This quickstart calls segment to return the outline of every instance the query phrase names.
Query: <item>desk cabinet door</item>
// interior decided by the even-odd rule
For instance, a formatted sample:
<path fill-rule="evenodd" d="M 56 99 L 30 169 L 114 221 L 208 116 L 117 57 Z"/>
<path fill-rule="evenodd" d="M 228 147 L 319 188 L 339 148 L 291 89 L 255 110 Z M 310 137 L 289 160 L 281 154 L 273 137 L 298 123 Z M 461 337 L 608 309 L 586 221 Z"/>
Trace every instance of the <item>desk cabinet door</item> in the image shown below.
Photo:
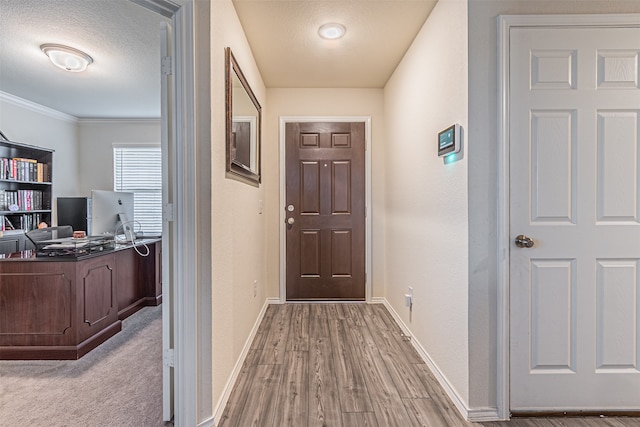
<path fill-rule="evenodd" d="M 115 263 L 114 258 L 111 254 L 94 258 L 77 263 L 78 270 L 77 274 L 78 282 L 77 297 L 78 312 L 81 316 L 80 328 L 79 332 L 81 339 L 87 338 L 117 321 L 117 309 L 115 281 Z"/>

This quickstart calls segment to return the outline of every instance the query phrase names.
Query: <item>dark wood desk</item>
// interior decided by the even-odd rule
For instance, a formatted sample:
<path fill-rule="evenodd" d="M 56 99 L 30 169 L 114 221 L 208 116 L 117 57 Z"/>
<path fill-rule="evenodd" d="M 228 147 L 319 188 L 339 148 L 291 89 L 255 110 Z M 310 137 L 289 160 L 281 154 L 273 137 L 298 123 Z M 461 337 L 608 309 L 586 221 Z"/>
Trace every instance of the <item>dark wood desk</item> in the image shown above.
<path fill-rule="evenodd" d="M 35 257 L 34 251 L 25 251 L 8 255 L 0 259 L 0 359 L 78 359 L 123 329 L 121 321 L 144 306 L 160 304 L 162 299 L 161 264 L 161 241 L 156 239 L 137 242 L 135 246 L 144 251 L 143 243 L 149 247 L 149 256 L 139 256 L 132 244 L 118 245 L 114 249 L 77 258 Z"/>

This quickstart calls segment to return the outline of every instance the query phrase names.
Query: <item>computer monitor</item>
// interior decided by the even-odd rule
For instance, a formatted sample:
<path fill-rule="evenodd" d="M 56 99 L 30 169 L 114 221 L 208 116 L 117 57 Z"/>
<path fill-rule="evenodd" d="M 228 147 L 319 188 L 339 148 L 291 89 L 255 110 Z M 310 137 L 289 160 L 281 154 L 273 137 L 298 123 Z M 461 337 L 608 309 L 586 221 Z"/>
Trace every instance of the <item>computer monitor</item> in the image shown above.
<path fill-rule="evenodd" d="M 126 240 L 132 240 L 134 235 L 134 194 L 127 192 L 120 192 L 100 190 L 92 190 L 91 196 L 92 214 L 92 227 L 91 234 L 95 236 L 102 235 L 125 235 Z"/>

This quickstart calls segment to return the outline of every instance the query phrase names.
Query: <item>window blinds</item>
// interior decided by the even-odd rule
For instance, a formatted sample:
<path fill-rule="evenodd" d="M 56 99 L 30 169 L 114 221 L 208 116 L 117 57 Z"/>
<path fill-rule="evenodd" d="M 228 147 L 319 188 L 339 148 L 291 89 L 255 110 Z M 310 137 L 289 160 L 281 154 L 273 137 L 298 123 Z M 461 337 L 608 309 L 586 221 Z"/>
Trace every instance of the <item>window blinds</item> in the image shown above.
<path fill-rule="evenodd" d="M 162 231 L 162 161 L 161 150 L 159 146 L 152 146 L 120 145 L 114 147 L 114 191 L 134 192 L 134 220 L 140 224 L 142 232 L 147 235 L 161 235 Z M 139 232 L 137 223 L 134 231 Z"/>

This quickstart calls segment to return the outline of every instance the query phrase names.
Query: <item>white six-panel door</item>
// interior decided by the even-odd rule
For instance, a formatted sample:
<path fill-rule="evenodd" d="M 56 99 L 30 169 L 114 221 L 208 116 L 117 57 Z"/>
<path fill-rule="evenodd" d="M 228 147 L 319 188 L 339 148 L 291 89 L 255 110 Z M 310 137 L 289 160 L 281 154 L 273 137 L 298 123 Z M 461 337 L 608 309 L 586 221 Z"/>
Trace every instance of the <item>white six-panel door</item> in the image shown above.
<path fill-rule="evenodd" d="M 516 28 L 510 32 L 510 136 L 510 302 L 510 411 L 640 410 L 640 91 L 639 78 L 640 28 L 558 28 L 554 29 Z M 515 246 L 515 237 L 522 234 L 534 241 L 531 248 Z"/>

